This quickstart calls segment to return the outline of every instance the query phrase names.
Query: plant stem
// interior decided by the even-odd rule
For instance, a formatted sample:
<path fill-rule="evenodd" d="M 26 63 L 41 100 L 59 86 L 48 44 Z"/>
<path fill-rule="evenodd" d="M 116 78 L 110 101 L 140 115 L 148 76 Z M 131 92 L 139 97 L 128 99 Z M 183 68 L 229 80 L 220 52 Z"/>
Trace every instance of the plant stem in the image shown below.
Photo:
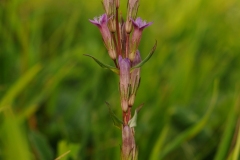
<path fill-rule="evenodd" d="M 117 6 L 116 9 L 116 25 L 117 37 L 118 43 L 117 47 L 118 51 L 118 55 L 121 55 L 121 44 L 120 37 L 119 24 L 118 8 Z"/>
<path fill-rule="evenodd" d="M 129 49 L 129 40 L 130 34 L 127 33 L 126 36 L 126 56 L 128 59 Z"/>

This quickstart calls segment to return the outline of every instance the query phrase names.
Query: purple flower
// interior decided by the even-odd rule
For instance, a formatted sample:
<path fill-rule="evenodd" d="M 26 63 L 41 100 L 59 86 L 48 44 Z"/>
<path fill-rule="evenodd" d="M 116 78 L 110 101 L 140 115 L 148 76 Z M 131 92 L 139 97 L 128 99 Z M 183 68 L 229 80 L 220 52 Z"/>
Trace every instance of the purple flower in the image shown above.
<path fill-rule="evenodd" d="M 134 29 L 131 42 L 129 58 L 132 62 L 133 61 L 135 57 L 136 53 L 137 50 L 141 39 L 143 29 L 151 25 L 152 23 L 153 22 L 146 23 L 148 22 L 144 21 L 139 17 L 134 21 L 132 18 L 132 24 L 133 22 Z"/>
<path fill-rule="evenodd" d="M 148 22 L 144 21 L 139 17 L 138 18 L 137 17 L 135 21 L 133 20 L 132 20 L 134 27 L 134 29 L 138 29 L 142 31 L 143 29 L 151 25 L 153 22 L 146 23 Z"/>
<path fill-rule="evenodd" d="M 89 20 L 90 22 L 98 27 L 100 31 L 104 42 L 109 54 L 111 58 L 115 60 L 116 58 L 116 53 L 113 41 L 107 24 L 108 24 L 108 19 L 106 14 L 101 15 L 100 17 L 96 18 L 96 16 L 93 20 Z"/>
<path fill-rule="evenodd" d="M 130 77 L 130 67 L 131 69 L 130 60 L 127 58 L 123 58 L 120 56 L 119 55 L 118 64 L 119 62 L 120 74 L 120 81 L 119 85 L 121 98 L 121 106 L 123 111 L 126 112 L 128 108 L 129 91 Z"/>
<path fill-rule="evenodd" d="M 133 106 L 135 99 L 137 90 L 139 86 L 140 82 L 140 68 L 137 68 L 133 70 L 130 75 L 130 83 L 131 87 L 129 101 L 129 105 L 130 107 Z M 132 67 L 138 64 L 142 61 L 140 56 L 140 52 L 137 50 L 135 58 L 132 63 Z"/>

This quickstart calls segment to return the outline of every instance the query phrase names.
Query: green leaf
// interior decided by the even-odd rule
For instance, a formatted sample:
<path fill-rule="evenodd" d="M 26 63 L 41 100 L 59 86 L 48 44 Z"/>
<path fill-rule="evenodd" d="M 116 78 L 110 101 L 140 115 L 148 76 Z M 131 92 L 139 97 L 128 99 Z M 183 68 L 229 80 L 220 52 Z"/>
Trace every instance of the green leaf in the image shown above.
<path fill-rule="evenodd" d="M 156 41 L 154 46 L 153 47 L 151 51 L 145 59 L 138 64 L 131 68 L 130 72 L 131 72 L 136 68 L 138 68 L 142 66 L 150 59 L 154 52 L 157 46 L 157 41 Z"/>
<path fill-rule="evenodd" d="M 238 133 L 236 145 L 235 145 L 233 153 L 233 160 L 238 160 L 240 156 L 240 127 L 238 124 Z"/>
<path fill-rule="evenodd" d="M 117 69 L 117 68 L 103 63 L 94 57 L 90 55 L 86 54 L 83 55 L 90 57 L 97 63 L 98 63 L 98 65 L 105 69 L 108 69 L 112 71 L 117 74 L 119 74 L 119 69 Z"/>
<path fill-rule="evenodd" d="M 129 120 L 128 125 L 132 128 L 137 126 L 137 114 L 138 114 L 136 110 L 135 109 L 134 117 L 133 115 L 132 119 Z"/>
<path fill-rule="evenodd" d="M 63 160 L 67 160 L 69 157 L 70 150 L 67 142 L 68 141 L 62 140 L 60 141 L 59 141 L 57 146 L 58 150 L 57 148 L 58 153 L 58 157 L 54 159 L 57 160 L 61 160 L 59 159 Z"/>
<path fill-rule="evenodd" d="M 65 160 L 72 159 L 76 159 L 79 157 L 77 157 L 79 149 L 80 149 L 81 145 L 77 143 L 76 144 L 74 143 L 69 143 L 69 142 L 65 140 L 62 140 L 58 142 L 57 150 L 58 152 L 58 157 L 54 159 L 57 160 Z"/>
<path fill-rule="evenodd" d="M 171 124 L 167 123 L 162 130 L 159 135 L 158 138 L 157 138 L 151 153 L 150 160 L 155 160 L 158 156 L 164 145 L 165 140 L 166 140 L 169 133 L 170 125 Z"/>
<path fill-rule="evenodd" d="M 51 148 L 49 143 L 48 142 L 46 137 L 39 132 L 34 131 L 30 131 L 29 133 L 29 137 L 31 146 L 34 151 L 34 153 L 38 160 L 39 159 L 43 160 L 48 159 L 53 159 L 53 152 Z"/>
<path fill-rule="evenodd" d="M 237 94 L 236 99 L 236 100 L 235 104 L 231 106 L 232 107 L 228 109 L 231 111 L 229 111 L 227 120 L 225 125 L 226 127 L 221 138 L 221 141 L 219 145 L 218 144 L 218 149 L 214 158 L 214 160 L 228 159 L 226 158 L 227 156 L 229 151 L 230 145 L 231 147 L 232 136 L 234 133 L 234 129 L 236 128 L 237 120 L 239 114 L 238 113 L 237 108 L 239 101 L 239 94 Z"/>
<path fill-rule="evenodd" d="M 112 120 L 114 125 L 118 128 L 121 129 L 121 128 L 123 124 L 123 123 L 114 113 L 111 108 L 109 103 L 107 102 L 105 102 L 109 109 L 110 116 Z"/>
<path fill-rule="evenodd" d="M 136 109 L 133 117 L 131 117 L 133 118 L 129 120 L 128 125 L 132 128 L 137 126 L 137 115 L 140 109 L 142 108 L 143 104 L 141 105 Z"/>
<path fill-rule="evenodd" d="M 0 159 L 13 160 L 28 160 L 33 159 L 31 155 L 30 147 L 27 140 L 27 136 L 23 126 L 19 125 L 17 118 L 14 114 L 10 107 L 4 111 L 3 117 L 2 115 L 1 117 L 0 136 L 1 147 L 0 152 Z"/>
<path fill-rule="evenodd" d="M 38 74 L 41 69 L 42 68 L 40 64 L 37 64 L 30 69 L 15 82 L 0 101 L 0 112 L 4 110 L 8 107 L 11 106 L 12 102 L 14 101 L 15 97 L 19 95 L 22 91 L 23 90 L 27 88 L 27 86 L 31 80 L 33 80 L 37 74 Z"/>

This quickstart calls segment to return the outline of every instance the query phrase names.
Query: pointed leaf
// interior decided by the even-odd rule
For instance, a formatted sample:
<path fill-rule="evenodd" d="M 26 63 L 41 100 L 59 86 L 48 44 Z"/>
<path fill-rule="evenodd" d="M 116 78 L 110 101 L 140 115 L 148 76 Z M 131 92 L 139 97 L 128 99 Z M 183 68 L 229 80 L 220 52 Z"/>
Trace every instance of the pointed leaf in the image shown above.
<path fill-rule="evenodd" d="M 133 118 L 129 120 L 128 125 L 132 128 L 137 126 L 137 115 L 140 109 L 142 108 L 143 104 L 141 105 L 136 109 L 133 117 L 131 117 Z"/>
<path fill-rule="evenodd" d="M 123 123 L 114 113 L 111 108 L 109 103 L 107 102 L 105 102 L 109 109 L 110 116 L 112 120 L 114 125 L 118 128 L 121 129 L 121 128 L 123 124 Z"/>
<path fill-rule="evenodd" d="M 117 74 L 119 74 L 119 69 L 117 69 L 117 68 L 103 63 L 94 57 L 90 55 L 86 54 L 83 55 L 90 57 L 97 63 L 98 63 L 98 65 L 105 69 L 108 69 L 112 71 Z"/>
<path fill-rule="evenodd" d="M 151 51 L 145 59 L 138 64 L 132 67 L 130 71 L 131 72 L 136 68 L 138 68 L 142 66 L 150 59 L 153 54 L 155 50 L 157 45 L 157 41 L 156 41 L 154 46 L 153 47 Z"/>
<path fill-rule="evenodd" d="M 132 119 L 129 120 L 128 125 L 132 128 L 137 126 L 137 115 L 138 113 L 135 109 L 134 117 L 133 115 Z"/>

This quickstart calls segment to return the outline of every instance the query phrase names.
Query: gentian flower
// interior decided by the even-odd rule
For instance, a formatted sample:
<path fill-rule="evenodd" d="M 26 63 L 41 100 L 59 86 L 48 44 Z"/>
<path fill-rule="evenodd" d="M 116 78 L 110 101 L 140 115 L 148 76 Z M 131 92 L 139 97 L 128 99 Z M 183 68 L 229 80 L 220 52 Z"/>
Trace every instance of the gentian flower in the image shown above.
<path fill-rule="evenodd" d="M 116 52 L 112 38 L 107 23 L 108 25 L 108 19 L 106 14 L 105 14 L 101 15 L 101 16 L 97 18 L 95 16 L 94 20 L 89 20 L 90 22 L 98 27 L 100 31 L 105 45 L 108 51 L 110 57 L 114 60 L 116 59 Z"/>
<path fill-rule="evenodd" d="M 137 91 L 140 84 L 140 68 L 137 68 L 133 70 L 130 75 L 130 85 L 131 87 L 129 101 L 129 105 L 130 107 L 133 106 L 135 100 L 136 94 Z M 140 52 L 137 50 L 135 58 L 132 63 L 132 67 L 138 64 L 142 61 L 140 56 Z"/>
<path fill-rule="evenodd" d="M 151 25 L 152 23 L 153 22 L 146 23 L 148 22 L 144 21 L 139 17 L 134 21 L 132 18 L 132 24 L 133 22 L 134 29 L 131 42 L 129 58 L 132 62 L 135 58 L 136 52 L 138 48 L 141 38 L 143 29 Z"/>
<path fill-rule="evenodd" d="M 126 112 L 128 108 L 129 91 L 130 77 L 130 70 L 131 66 L 130 61 L 128 58 L 122 58 L 122 56 L 120 55 L 118 60 L 120 72 L 120 81 L 119 85 L 121 98 L 121 106 L 123 111 Z"/>

